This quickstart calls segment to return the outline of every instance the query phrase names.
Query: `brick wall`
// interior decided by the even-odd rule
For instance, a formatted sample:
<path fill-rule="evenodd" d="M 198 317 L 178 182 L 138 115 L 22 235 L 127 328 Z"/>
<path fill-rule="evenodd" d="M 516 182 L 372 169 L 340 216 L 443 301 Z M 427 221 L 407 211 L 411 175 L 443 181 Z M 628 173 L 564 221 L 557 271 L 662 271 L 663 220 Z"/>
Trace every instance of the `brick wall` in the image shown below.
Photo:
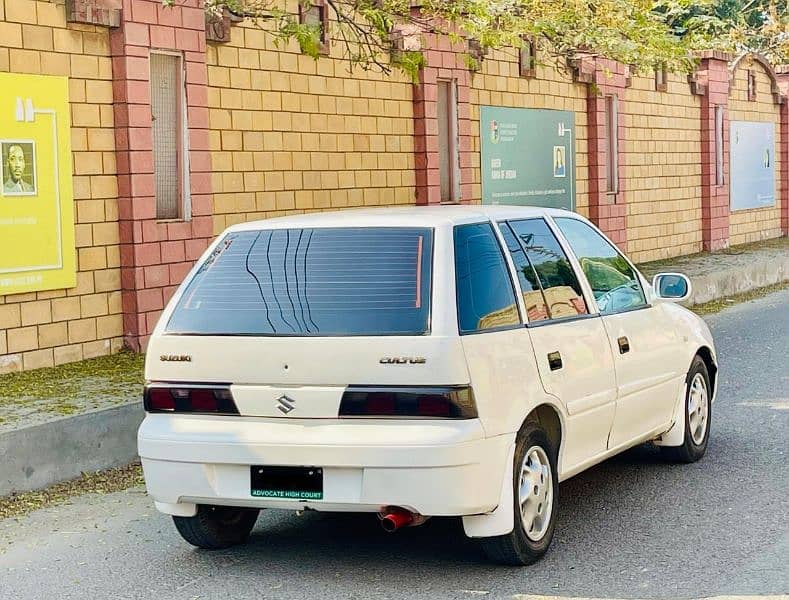
<path fill-rule="evenodd" d="M 471 82 L 471 114 L 472 154 L 472 202 L 480 203 L 482 181 L 480 165 L 481 142 L 480 137 L 480 106 L 488 105 L 507 107 L 565 110 L 575 112 L 576 201 L 578 213 L 588 216 L 588 134 L 586 109 L 587 95 L 587 85 L 574 82 L 572 73 L 569 68 L 558 70 L 552 66 L 551 59 L 538 49 L 535 77 L 521 77 L 520 70 L 519 52 L 514 49 L 504 49 L 491 52 L 482 62 L 480 71 L 473 75 Z"/>
<path fill-rule="evenodd" d="M 335 45 L 330 55 L 317 61 L 300 53 L 295 44 L 275 48 L 272 37 L 252 25 L 233 25 L 229 44 L 209 44 L 207 52 L 210 141 L 213 176 L 215 234 L 234 223 L 292 213 L 354 207 L 415 203 L 413 104 L 411 82 L 396 72 L 389 76 L 357 69 L 350 73 L 348 63 L 336 59 L 341 50 Z M 289 2 L 289 8 L 296 10 L 296 2 Z"/>
<path fill-rule="evenodd" d="M 72 127 L 71 131 L 78 267 L 77 288 L 24 294 L 0 296 L 0 372 L 42 367 L 109 353 L 122 346 L 122 329 L 116 164 L 114 136 L 112 77 L 108 29 L 91 25 L 67 24 L 64 5 L 53 2 L 26 0 L 0 0 L 0 71 L 68 76 Z"/>
<path fill-rule="evenodd" d="M 747 58 L 741 61 L 736 69 L 732 80 L 729 101 L 729 121 L 755 121 L 775 123 L 776 147 L 775 155 L 776 159 L 775 169 L 776 177 L 776 203 L 774 207 L 760 209 L 740 210 L 730 213 L 730 240 L 732 246 L 781 236 L 781 224 L 780 207 L 782 202 L 787 202 L 786 198 L 781 198 L 780 179 L 782 153 L 780 151 L 780 106 L 776 103 L 772 92 L 774 81 L 763 65 L 757 61 L 750 62 Z M 756 99 L 752 101 L 748 99 L 747 88 L 747 75 L 749 69 L 756 73 Z"/>
<path fill-rule="evenodd" d="M 666 91 L 657 91 L 654 76 L 634 76 L 624 95 L 628 111 L 623 117 L 626 133 L 625 139 L 623 176 L 626 180 L 627 200 L 627 247 L 630 257 L 637 262 L 661 259 L 700 251 L 702 242 L 701 229 L 701 160 L 700 97 L 692 94 L 686 76 L 669 74 Z"/>
<path fill-rule="evenodd" d="M 457 79 L 462 201 L 481 202 L 480 105 L 571 110 L 576 118 L 577 211 L 592 218 L 638 262 L 781 236 L 781 214 L 789 224 L 786 198 L 775 208 L 729 212 L 727 185 L 714 185 L 714 105 L 724 105 L 728 119 L 767 121 L 776 123 L 776 191 L 789 187 L 789 113 L 784 98 L 774 97 L 775 74 L 758 60 L 735 61 L 730 84 L 727 69 L 730 58 L 715 52 L 704 58 L 692 86 L 684 76 L 670 75 L 667 91 L 657 92 L 652 76 L 629 76 L 629 67 L 589 56 L 570 67 L 557 68 L 542 54 L 533 77 L 522 77 L 516 50 L 493 51 L 483 59 L 478 72 L 465 71 L 462 48 L 426 35 L 429 66 L 421 72 L 418 87 L 396 70 L 390 75 L 349 68 L 338 42 L 318 62 L 300 53 L 295 44 L 276 47 L 271 36 L 247 23 L 226 24 L 227 43 L 206 43 L 202 0 L 180 0 L 174 10 L 164 10 L 158 0 L 123 0 L 123 13 L 117 12 L 120 0 L 78 0 L 68 1 L 0 0 L 0 71 L 69 76 L 78 270 L 76 288 L 0 297 L 0 372 L 40 367 L 105 354 L 126 345 L 142 349 L 166 301 L 212 236 L 233 223 L 293 213 L 350 207 L 424 203 L 437 199 L 435 79 L 449 77 Z M 178 52 L 184 58 L 189 139 L 191 217 L 160 222 L 155 215 L 148 60 L 151 48 Z M 616 195 L 604 189 L 603 93 L 619 97 L 620 185 Z M 747 69 L 757 72 L 757 98 L 747 98 Z M 79 7 L 79 21 L 68 22 L 67 8 Z M 288 0 L 288 10 L 297 11 L 297 0 Z"/>

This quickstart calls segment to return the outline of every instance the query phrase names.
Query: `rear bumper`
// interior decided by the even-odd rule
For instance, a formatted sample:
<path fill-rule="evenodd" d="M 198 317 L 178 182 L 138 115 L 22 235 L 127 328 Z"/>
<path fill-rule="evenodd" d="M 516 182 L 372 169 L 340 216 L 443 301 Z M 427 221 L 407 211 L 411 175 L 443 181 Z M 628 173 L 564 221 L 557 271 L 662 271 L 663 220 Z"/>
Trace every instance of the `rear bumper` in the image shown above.
<path fill-rule="evenodd" d="M 170 512 L 181 512 L 177 505 L 206 503 L 254 507 L 340 511 L 376 512 L 386 505 L 400 506 L 424 515 L 443 516 L 482 514 L 492 511 L 498 503 L 507 454 L 515 434 L 485 438 L 480 421 L 346 421 L 275 419 L 180 415 L 147 415 L 139 430 L 138 443 L 148 490 L 160 509 Z M 312 501 L 252 498 L 250 491 L 250 465 L 320 466 L 324 473 L 324 500 Z"/>

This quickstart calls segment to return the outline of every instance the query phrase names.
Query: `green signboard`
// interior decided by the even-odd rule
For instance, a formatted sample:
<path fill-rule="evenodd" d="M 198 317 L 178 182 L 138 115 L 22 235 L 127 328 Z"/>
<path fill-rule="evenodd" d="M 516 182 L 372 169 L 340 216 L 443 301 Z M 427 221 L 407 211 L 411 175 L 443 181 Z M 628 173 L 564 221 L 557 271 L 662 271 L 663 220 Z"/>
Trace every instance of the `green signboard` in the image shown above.
<path fill-rule="evenodd" d="M 560 208 L 575 210 L 574 112 L 566 111 L 482 106 L 481 111 L 482 204 L 529 205 Z"/>

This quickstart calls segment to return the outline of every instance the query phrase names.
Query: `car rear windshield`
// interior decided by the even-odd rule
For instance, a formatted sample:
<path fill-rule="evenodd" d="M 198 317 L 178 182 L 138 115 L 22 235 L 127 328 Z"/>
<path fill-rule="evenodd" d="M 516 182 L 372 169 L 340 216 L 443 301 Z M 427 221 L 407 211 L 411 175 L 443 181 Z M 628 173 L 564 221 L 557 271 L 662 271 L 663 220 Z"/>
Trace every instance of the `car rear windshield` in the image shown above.
<path fill-rule="evenodd" d="M 350 335 L 419 335 L 429 331 L 430 293 L 433 237 L 431 228 L 318 228 L 304 229 L 246 231 L 228 234 L 205 261 L 188 284 L 166 328 L 168 333 L 213 335 L 339 336 Z"/>

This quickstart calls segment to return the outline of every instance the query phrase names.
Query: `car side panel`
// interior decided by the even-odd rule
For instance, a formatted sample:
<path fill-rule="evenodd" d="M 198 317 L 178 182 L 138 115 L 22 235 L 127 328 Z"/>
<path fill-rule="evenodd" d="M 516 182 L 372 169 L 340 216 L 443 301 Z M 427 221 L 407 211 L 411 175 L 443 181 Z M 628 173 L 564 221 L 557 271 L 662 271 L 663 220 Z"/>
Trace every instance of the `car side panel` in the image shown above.
<path fill-rule="evenodd" d="M 609 440 L 609 448 L 617 447 L 671 422 L 678 385 L 684 372 L 682 356 L 675 327 L 658 305 L 637 310 L 604 316 L 602 319 L 608 333 L 615 362 L 618 391 L 615 417 Z M 623 338 L 628 339 L 629 351 L 622 353 L 617 341 Z"/>
<path fill-rule="evenodd" d="M 563 440 L 563 460 L 559 470 L 559 476 L 591 457 L 606 451 L 607 439 L 614 418 L 616 394 L 616 385 L 612 355 L 601 319 L 596 316 L 578 320 L 553 323 L 529 329 L 542 382 L 548 393 L 559 398 L 567 416 L 566 427 Z M 562 359 L 562 369 L 551 370 L 547 355 L 559 351 Z"/>
<path fill-rule="evenodd" d="M 461 336 L 461 340 L 481 421 L 487 437 L 517 432 L 530 411 L 540 404 L 555 402 L 543 390 L 528 330 L 523 326 L 514 329 Z"/>
<path fill-rule="evenodd" d="M 679 358 L 683 361 L 685 371 L 689 368 L 693 358 L 701 348 L 708 348 L 711 352 L 713 362 L 717 371 L 717 362 L 714 343 L 710 330 L 704 321 L 700 317 L 674 302 L 656 301 L 678 333 L 680 346 Z M 686 387 L 685 378 L 683 373 L 673 409 L 672 427 L 655 440 L 656 445 L 667 446 L 678 446 L 683 443 L 685 427 L 685 391 Z M 716 400 L 719 376 L 715 373 L 712 403 Z"/>

